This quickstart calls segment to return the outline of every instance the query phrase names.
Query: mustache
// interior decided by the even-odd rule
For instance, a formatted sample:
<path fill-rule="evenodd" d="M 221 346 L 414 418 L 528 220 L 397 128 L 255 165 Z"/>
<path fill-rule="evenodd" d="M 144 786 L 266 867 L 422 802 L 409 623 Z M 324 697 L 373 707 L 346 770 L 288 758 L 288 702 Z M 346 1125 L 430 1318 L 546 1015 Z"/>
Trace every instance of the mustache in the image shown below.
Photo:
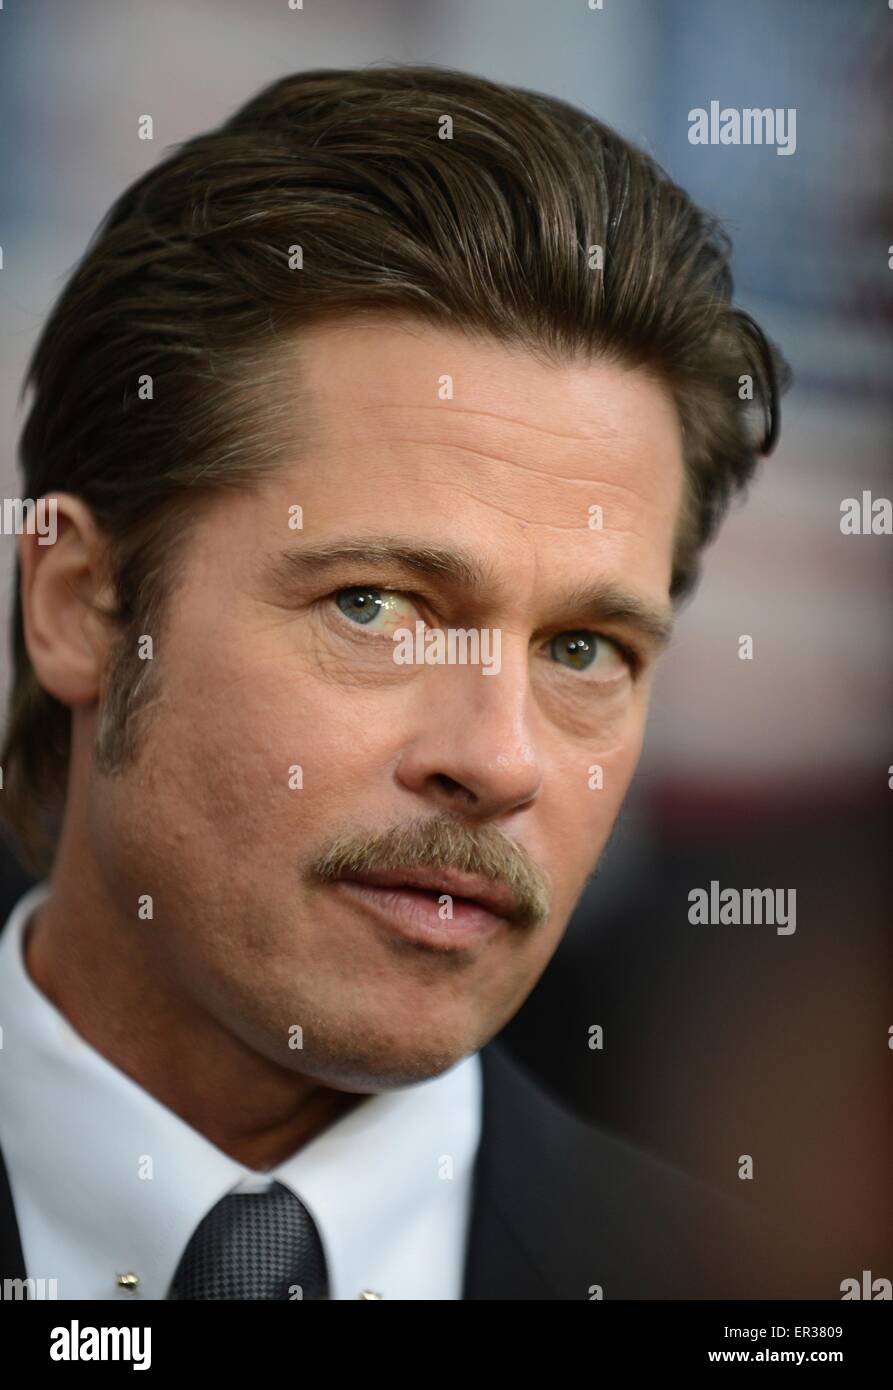
<path fill-rule="evenodd" d="M 329 847 L 314 860 L 310 872 L 321 882 L 333 882 L 367 870 L 397 870 L 407 868 L 438 868 L 478 874 L 511 889 L 517 901 L 517 923 L 532 927 L 545 924 L 550 913 L 551 891 L 548 879 L 518 842 L 492 827 L 471 828 L 447 816 L 419 818 L 381 833 L 346 831 L 338 834 Z"/>

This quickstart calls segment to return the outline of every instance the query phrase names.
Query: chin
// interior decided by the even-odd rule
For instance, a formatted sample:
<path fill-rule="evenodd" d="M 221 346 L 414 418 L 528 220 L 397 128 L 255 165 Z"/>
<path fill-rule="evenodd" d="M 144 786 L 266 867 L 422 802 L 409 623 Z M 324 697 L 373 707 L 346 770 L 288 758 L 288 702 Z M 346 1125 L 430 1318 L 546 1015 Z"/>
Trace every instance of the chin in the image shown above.
<path fill-rule="evenodd" d="M 421 1083 L 447 1071 L 480 1045 L 476 1039 L 436 1038 L 433 1029 L 423 1037 L 402 1040 L 390 1034 L 379 1039 L 367 1038 L 364 1046 L 355 1040 L 350 1047 L 308 1048 L 296 1054 L 295 1069 L 334 1089 L 360 1093 L 380 1092 Z"/>

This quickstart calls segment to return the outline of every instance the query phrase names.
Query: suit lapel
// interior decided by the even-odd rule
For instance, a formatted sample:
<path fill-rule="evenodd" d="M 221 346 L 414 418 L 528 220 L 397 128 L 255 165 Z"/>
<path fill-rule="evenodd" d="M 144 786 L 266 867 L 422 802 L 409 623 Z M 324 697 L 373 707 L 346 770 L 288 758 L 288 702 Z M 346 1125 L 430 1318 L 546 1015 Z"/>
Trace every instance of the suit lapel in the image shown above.
<path fill-rule="evenodd" d="M 548 1167 L 550 1148 L 541 1129 L 551 1123 L 546 1107 L 537 1105 L 538 1094 L 497 1044 L 490 1043 L 480 1051 L 483 1082 L 481 1139 L 476 1163 L 463 1292 L 463 1299 L 552 1300 L 560 1296 L 550 1265 L 550 1212 L 561 1190 Z"/>

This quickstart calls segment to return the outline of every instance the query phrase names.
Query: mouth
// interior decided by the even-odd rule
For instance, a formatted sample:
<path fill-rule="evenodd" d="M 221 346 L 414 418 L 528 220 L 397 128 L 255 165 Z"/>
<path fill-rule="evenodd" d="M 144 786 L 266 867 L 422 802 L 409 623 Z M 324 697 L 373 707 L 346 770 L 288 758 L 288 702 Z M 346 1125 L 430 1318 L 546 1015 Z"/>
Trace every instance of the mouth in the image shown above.
<path fill-rule="evenodd" d="M 475 904 L 496 916 L 514 920 L 518 914 L 518 902 L 511 889 L 483 876 L 436 868 L 370 870 L 352 875 L 350 881 L 368 886 L 382 888 L 416 890 L 422 893 Z"/>
<path fill-rule="evenodd" d="M 420 868 L 363 871 L 337 881 L 335 886 L 348 893 L 388 926 L 416 944 L 439 950 L 453 951 L 485 941 L 519 920 L 519 903 L 511 889 L 483 876 L 430 867 Z"/>

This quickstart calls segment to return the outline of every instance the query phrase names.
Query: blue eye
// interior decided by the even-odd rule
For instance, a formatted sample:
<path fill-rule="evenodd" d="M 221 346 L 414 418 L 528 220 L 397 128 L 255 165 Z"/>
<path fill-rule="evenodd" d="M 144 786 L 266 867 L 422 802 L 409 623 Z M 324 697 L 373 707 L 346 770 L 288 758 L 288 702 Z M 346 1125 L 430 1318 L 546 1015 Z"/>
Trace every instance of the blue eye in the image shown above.
<path fill-rule="evenodd" d="M 381 591 L 367 588 L 353 588 L 339 591 L 335 597 L 340 609 L 344 615 L 359 624 L 365 625 L 373 621 L 383 606 L 383 602 L 380 596 Z"/>
<path fill-rule="evenodd" d="M 378 637 L 390 637 L 398 630 L 412 625 L 421 615 L 409 596 L 401 591 L 365 584 L 341 589 L 329 597 L 334 597 L 340 611 L 354 626 L 367 628 Z"/>

